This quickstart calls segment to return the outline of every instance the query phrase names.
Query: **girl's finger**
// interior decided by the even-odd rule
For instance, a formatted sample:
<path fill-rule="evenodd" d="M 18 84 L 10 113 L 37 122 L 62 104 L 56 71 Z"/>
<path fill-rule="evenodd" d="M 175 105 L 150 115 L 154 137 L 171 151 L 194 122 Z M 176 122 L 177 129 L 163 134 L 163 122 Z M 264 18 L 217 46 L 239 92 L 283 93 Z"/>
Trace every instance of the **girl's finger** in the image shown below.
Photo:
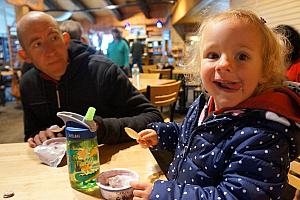
<path fill-rule="evenodd" d="M 146 195 L 142 194 L 145 192 L 142 190 L 133 190 L 133 193 L 134 197 L 138 197 L 142 198 Z"/>
<path fill-rule="evenodd" d="M 133 187 L 136 191 L 136 189 L 143 190 L 147 187 L 146 186 L 144 183 L 137 181 L 132 181 L 129 183 L 131 187 Z"/>

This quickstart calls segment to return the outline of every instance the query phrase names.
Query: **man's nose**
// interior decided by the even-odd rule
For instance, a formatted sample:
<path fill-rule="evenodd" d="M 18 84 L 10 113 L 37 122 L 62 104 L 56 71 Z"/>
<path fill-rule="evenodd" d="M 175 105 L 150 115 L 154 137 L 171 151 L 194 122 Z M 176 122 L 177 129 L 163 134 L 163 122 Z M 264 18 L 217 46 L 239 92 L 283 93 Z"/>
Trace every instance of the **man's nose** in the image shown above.
<path fill-rule="evenodd" d="M 55 55 L 56 50 L 54 44 L 53 46 L 53 42 L 51 43 L 52 42 L 47 42 L 44 47 L 45 54 L 48 56 L 52 56 Z"/>
<path fill-rule="evenodd" d="M 228 57 L 226 56 L 222 56 L 217 64 L 216 69 L 218 71 L 231 71 L 232 67 L 232 63 Z"/>

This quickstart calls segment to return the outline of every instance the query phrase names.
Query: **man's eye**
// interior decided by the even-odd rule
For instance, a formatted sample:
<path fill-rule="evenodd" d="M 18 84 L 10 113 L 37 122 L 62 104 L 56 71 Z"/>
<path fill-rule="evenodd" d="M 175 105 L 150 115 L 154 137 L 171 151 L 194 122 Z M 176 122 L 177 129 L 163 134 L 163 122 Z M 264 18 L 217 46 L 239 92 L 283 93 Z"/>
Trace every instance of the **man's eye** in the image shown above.
<path fill-rule="evenodd" d="M 35 42 L 32 46 L 35 48 L 39 47 L 40 45 L 41 47 L 41 43 L 39 42 Z"/>
<path fill-rule="evenodd" d="M 51 37 L 52 42 L 53 41 L 56 41 L 58 38 L 59 37 L 55 35 Z"/>
<path fill-rule="evenodd" d="M 238 60 L 244 61 L 249 59 L 248 55 L 242 53 L 238 55 Z"/>
<path fill-rule="evenodd" d="M 215 53 L 209 53 L 208 55 L 207 53 L 207 58 L 210 59 L 215 59 L 219 58 L 219 55 Z"/>

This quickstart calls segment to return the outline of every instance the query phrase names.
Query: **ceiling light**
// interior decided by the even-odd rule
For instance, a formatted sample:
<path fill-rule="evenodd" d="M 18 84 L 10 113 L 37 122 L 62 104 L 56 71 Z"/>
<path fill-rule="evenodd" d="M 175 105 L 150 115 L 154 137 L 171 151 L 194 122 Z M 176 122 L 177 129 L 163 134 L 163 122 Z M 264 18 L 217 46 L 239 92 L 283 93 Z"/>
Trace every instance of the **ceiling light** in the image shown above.
<path fill-rule="evenodd" d="M 108 9 L 112 9 L 110 10 L 115 9 L 119 7 L 116 5 L 109 5 L 104 8 Z"/>
<path fill-rule="evenodd" d="M 60 21 L 59 22 L 67 20 L 72 16 L 72 12 L 68 11 L 63 12 L 53 11 L 47 11 L 47 13 L 54 17 L 56 20 L 56 21 Z"/>
<path fill-rule="evenodd" d="M 163 24 L 161 20 L 157 20 L 156 25 L 157 28 L 162 28 L 163 26 Z"/>
<path fill-rule="evenodd" d="M 130 24 L 128 21 L 125 25 L 125 30 L 129 31 L 131 29 Z"/>

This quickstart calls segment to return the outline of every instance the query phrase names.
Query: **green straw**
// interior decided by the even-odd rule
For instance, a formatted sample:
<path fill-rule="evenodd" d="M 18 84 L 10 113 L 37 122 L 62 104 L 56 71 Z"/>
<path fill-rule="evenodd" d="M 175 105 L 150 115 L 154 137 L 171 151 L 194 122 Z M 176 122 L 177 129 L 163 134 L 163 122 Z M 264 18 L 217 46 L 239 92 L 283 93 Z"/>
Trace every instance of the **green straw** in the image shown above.
<path fill-rule="evenodd" d="M 84 118 L 84 120 L 88 121 L 92 121 L 95 114 L 96 109 L 93 107 L 89 107 L 87 112 Z"/>

